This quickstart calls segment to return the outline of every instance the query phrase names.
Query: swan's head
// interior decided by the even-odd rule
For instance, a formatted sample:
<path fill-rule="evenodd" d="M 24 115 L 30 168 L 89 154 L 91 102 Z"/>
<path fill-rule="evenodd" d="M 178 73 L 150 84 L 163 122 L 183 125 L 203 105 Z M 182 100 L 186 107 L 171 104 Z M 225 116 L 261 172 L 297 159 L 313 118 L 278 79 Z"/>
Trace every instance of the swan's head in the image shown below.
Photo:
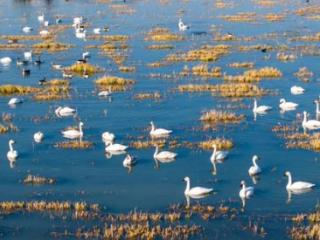
<path fill-rule="evenodd" d="M 152 121 L 150 121 L 150 125 L 153 126 L 154 124 L 154 122 Z"/>
<path fill-rule="evenodd" d="M 190 178 L 189 177 L 186 177 L 182 180 L 186 182 L 190 181 Z"/>
<path fill-rule="evenodd" d="M 79 125 L 80 126 L 82 127 L 84 124 L 83 122 L 80 122 Z"/>
<path fill-rule="evenodd" d="M 15 144 L 15 141 L 11 139 L 10 141 L 9 139 L 9 144 Z"/>
<path fill-rule="evenodd" d="M 319 100 L 314 100 L 314 102 L 315 104 L 319 104 Z"/>
<path fill-rule="evenodd" d="M 288 176 L 291 175 L 289 171 L 286 171 L 284 174 L 284 176 Z"/>
<path fill-rule="evenodd" d="M 252 159 L 253 160 L 255 161 L 260 159 L 259 158 L 257 155 L 254 155 Z"/>
<path fill-rule="evenodd" d="M 285 103 L 286 102 L 284 98 L 281 98 L 280 101 L 280 103 Z"/>
<path fill-rule="evenodd" d="M 240 183 L 240 187 L 241 189 L 244 185 L 245 187 L 245 181 L 243 179 Z"/>
<path fill-rule="evenodd" d="M 305 112 L 304 110 L 303 115 L 306 116 L 307 114 L 306 110 Z"/>
<path fill-rule="evenodd" d="M 214 142 L 214 144 L 212 144 L 212 146 L 215 150 L 217 147 L 217 146 Z"/>

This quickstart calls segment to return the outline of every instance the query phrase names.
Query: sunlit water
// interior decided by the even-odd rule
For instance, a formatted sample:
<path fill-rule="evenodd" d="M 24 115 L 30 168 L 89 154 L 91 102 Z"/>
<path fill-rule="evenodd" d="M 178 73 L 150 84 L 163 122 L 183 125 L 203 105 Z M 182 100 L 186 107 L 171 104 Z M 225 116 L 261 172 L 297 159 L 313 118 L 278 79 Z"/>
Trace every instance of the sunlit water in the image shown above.
<path fill-rule="evenodd" d="M 25 102 L 14 109 L 7 107 L 8 97 L 0 97 L 0 111 L 15 114 L 14 122 L 21 131 L 0 136 L 0 180 L 1 200 L 78 200 L 101 204 L 110 212 L 126 212 L 135 208 L 150 211 L 165 210 L 171 203 L 185 203 L 183 176 L 190 176 L 192 185 L 211 186 L 217 193 L 199 201 L 205 204 L 217 204 L 222 201 L 232 200 L 233 207 L 240 208 L 241 204 L 238 194 L 240 181 L 245 179 L 248 184 L 253 184 L 248 174 L 252 155 L 256 154 L 261 157 L 260 165 L 263 172 L 256 186 L 255 196 L 248 201 L 243 217 L 243 223 L 234 223 L 231 228 L 226 227 L 227 222 L 213 221 L 204 226 L 208 235 L 218 239 L 226 235 L 230 240 L 254 236 L 241 233 L 241 224 L 246 225 L 250 216 L 267 216 L 298 213 L 313 210 L 317 202 L 319 192 L 317 188 L 312 192 L 292 197 L 292 201 L 288 205 L 285 187 L 287 179 L 283 177 L 284 171 L 291 170 L 294 179 L 308 180 L 320 185 L 318 154 L 310 151 L 285 149 L 283 140 L 277 137 L 270 129 L 278 123 L 289 123 L 296 118 L 296 113 L 306 110 L 314 117 L 314 100 L 318 95 L 318 56 L 298 56 L 297 61 L 284 63 L 276 60 L 276 52 L 270 52 L 271 60 L 264 60 L 264 54 L 258 51 L 240 53 L 235 51 L 209 66 L 220 66 L 229 74 L 240 74 L 242 70 L 229 68 L 227 63 L 241 61 L 255 61 L 256 67 L 271 66 L 279 68 L 284 74 L 280 80 L 263 80 L 260 86 L 278 90 L 278 96 L 265 96 L 258 101 L 274 107 L 270 113 L 254 121 L 251 108 L 235 111 L 246 115 L 246 120 L 239 125 L 222 127 L 214 131 L 192 131 L 202 125 L 199 119 L 202 111 L 230 104 L 227 100 L 213 96 L 209 93 L 180 93 L 172 91 L 179 84 L 205 81 L 186 78 L 175 81 L 149 78 L 148 73 L 165 73 L 180 72 L 185 63 L 179 63 L 156 69 L 146 67 L 147 63 L 158 61 L 171 52 L 167 50 L 151 51 L 146 48 L 150 43 L 144 41 L 145 33 L 155 26 L 166 27 L 177 33 L 178 11 L 183 9 L 183 20 L 192 26 L 185 34 L 187 41 L 174 43 L 174 52 L 190 50 L 206 43 L 215 44 L 211 30 L 214 26 L 223 33 L 231 32 L 236 36 L 260 36 L 266 33 L 288 33 L 293 35 L 317 32 L 319 25 L 317 21 L 310 21 L 291 13 L 299 6 L 307 5 L 301 0 L 269 8 L 260 7 L 248 1 L 237 1 L 234 8 L 218 9 L 214 7 L 214 1 L 168 1 L 167 5 L 156 1 L 127 1 L 128 5 L 136 10 L 132 15 L 116 14 L 105 4 L 98 4 L 93 1 L 32 1 L 4 0 L 0 2 L 1 35 L 21 35 L 23 26 L 28 25 L 37 31 L 39 24 L 36 17 L 42 12 L 53 22 L 55 15 L 63 15 L 63 24 L 71 24 L 73 17 L 82 15 L 87 17 L 91 25 L 88 31 L 95 27 L 110 26 L 110 34 L 130 35 L 127 65 L 136 65 L 137 71 L 133 73 L 121 73 L 113 62 L 95 49 L 91 50 L 90 62 L 106 69 L 107 73 L 136 80 L 136 84 L 129 91 L 113 94 L 112 101 L 98 98 L 93 81 L 97 76 L 86 79 L 75 77 L 71 80 L 73 90 L 72 99 L 56 102 L 36 102 L 25 96 Z M 123 155 L 106 159 L 104 152 L 104 145 L 101 140 L 101 132 L 108 131 L 115 133 L 119 143 L 130 144 L 129 136 L 147 136 L 149 123 L 152 119 L 158 126 L 173 130 L 173 136 L 179 140 L 195 142 L 216 137 L 232 139 L 235 144 L 226 162 L 217 165 L 217 175 L 211 175 L 210 152 L 181 148 L 173 149 L 179 154 L 176 161 L 156 168 L 153 156 L 154 149 L 128 150 L 137 157 L 138 163 L 130 174 L 122 166 Z M 96 41 L 85 41 L 74 38 L 73 28 L 59 36 L 59 41 L 76 45 L 70 51 L 54 54 L 41 54 L 45 63 L 41 67 L 29 66 L 32 72 L 29 78 L 23 78 L 19 68 L 13 63 L 8 68 L 1 67 L 0 79 L 1 83 L 37 85 L 39 79 L 45 77 L 49 79 L 61 77 L 61 72 L 51 70 L 51 63 L 56 62 L 68 66 L 80 57 L 86 45 L 100 43 Z M 37 215 L 23 214 L 13 214 L 2 219 L 0 228 L 7 238 L 26 239 L 33 237 L 46 239 L 52 230 L 67 225 L 62 222 Z M 59 132 L 67 126 L 76 124 L 77 120 L 72 118 L 56 119 L 53 111 L 57 105 L 69 105 L 76 108 L 84 125 L 85 139 L 94 142 L 94 148 L 87 150 L 65 150 L 54 148 L 54 143 L 64 140 Z M 261 13 L 290 11 L 284 21 L 272 23 L 263 20 L 253 23 L 229 23 L 218 16 L 240 12 L 254 12 Z M 270 217 L 263 224 L 268 234 L 268 239 L 287 239 L 286 224 Z M 21 182 L 28 173 L 57 178 L 57 185 L 25 186 Z M 21 155 L 15 168 L 11 169 L 5 156 L 8 150 L 7 141 L 12 138 L 17 142 L 16 147 Z M 281 96 L 300 104 L 297 111 L 280 114 L 277 107 Z M 304 44 L 299 42 L 289 42 L 286 37 L 245 43 L 235 42 L 226 43 L 235 46 L 258 43 L 298 45 Z M 293 74 L 304 65 L 315 73 L 312 81 L 306 84 L 299 81 Z M 164 96 L 160 101 L 147 100 L 137 101 L 133 99 L 134 93 L 158 91 Z M 295 84 L 302 85 L 306 90 L 305 95 L 295 96 L 290 94 L 290 87 Z M 40 130 L 45 133 L 45 141 L 40 144 L 33 144 L 33 134 Z M 23 51 L 1 51 L 0 56 L 21 57 Z M 43 117 L 48 114 L 51 118 L 37 123 L 31 120 L 35 116 Z M 252 106 L 251 99 L 244 99 L 243 103 Z M 204 31 L 208 34 L 194 35 L 194 31 Z M 217 83 L 223 80 L 209 79 L 208 83 Z M 187 63 L 191 66 L 199 63 Z"/>

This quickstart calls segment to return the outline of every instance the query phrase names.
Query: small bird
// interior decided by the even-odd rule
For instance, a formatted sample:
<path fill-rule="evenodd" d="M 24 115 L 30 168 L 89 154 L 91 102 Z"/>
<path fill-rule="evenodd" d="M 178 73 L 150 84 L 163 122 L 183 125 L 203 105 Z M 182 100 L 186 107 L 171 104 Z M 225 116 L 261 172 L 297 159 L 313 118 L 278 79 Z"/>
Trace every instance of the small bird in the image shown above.
<path fill-rule="evenodd" d="M 180 17 L 178 24 L 179 30 L 181 31 L 185 31 L 190 28 L 189 27 L 189 26 L 184 24 L 181 18 Z"/>
<path fill-rule="evenodd" d="M 34 30 L 33 29 L 33 28 L 28 26 L 26 26 L 22 28 L 22 31 L 25 33 L 29 33 Z"/>
<path fill-rule="evenodd" d="M 29 76 L 31 72 L 31 71 L 32 70 L 23 68 L 22 73 L 23 76 Z"/>
<path fill-rule="evenodd" d="M 101 34 L 101 29 L 99 28 L 94 28 L 93 31 L 93 33 L 97 35 Z"/>
<path fill-rule="evenodd" d="M 40 57 L 41 56 L 38 56 L 37 60 L 34 61 L 34 64 L 39 66 L 39 64 L 40 66 L 43 62 Z"/>
<path fill-rule="evenodd" d="M 40 36 L 45 36 L 49 35 L 49 31 L 47 30 L 42 30 L 39 32 Z"/>
<path fill-rule="evenodd" d="M 304 93 L 305 89 L 299 86 L 295 86 L 297 85 L 293 86 L 290 88 L 291 94 L 295 95 L 299 95 Z"/>
<path fill-rule="evenodd" d="M 40 85 L 44 85 L 47 81 L 46 82 L 46 77 L 44 77 L 44 78 L 39 80 L 38 83 Z"/>
<path fill-rule="evenodd" d="M 99 97 L 106 97 L 111 95 L 112 93 L 112 89 L 110 85 L 108 90 L 100 91 L 98 94 Z"/>
<path fill-rule="evenodd" d="M 43 133 L 39 131 L 40 132 L 36 132 L 34 135 L 34 141 L 37 143 L 43 142 L 42 141 L 44 137 L 44 134 Z"/>
<path fill-rule="evenodd" d="M 38 21 L 41 23 L 43 23 L 45 19 L 45 17 L 43 13 L 42 14 L 38 16 Z"/>
<path fill-rule="evenodd" d="M 28 51 L 30 52 L 24 52 L 24 59 L 28 61 L 31 61 L 32 59 L 32 51 Z"/>
<path fill-rule="evenodd" d="M 127 154 L 123 162 L 123 166 L 126 168 L 131 168 L 134 164 L 135 166 L 135 162 L 134 157 L 129 154 Z"/>

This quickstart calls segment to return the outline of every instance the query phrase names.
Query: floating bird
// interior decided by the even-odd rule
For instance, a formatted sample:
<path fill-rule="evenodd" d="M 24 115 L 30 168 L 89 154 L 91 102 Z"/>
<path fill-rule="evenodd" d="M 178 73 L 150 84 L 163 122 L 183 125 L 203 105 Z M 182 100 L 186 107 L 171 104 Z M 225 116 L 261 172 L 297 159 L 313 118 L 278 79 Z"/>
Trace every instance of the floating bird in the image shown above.
<path fill-rule="evenodd" d="M 87 51 L 87 52 L 82 53 L 82 59 L 86 59 L 90 57 L 90 52 Z"/>
<path fill-rule="evenodd" d="M 23 68 L 22 71 L 22 75 L 25 76 L 29 76 L 31 72 L 31 71 L 32 70 L 28 69 Z"/>
<path fill-rule="evenodd" d="M 229 152 L 227 151 L 217 151 L 217 146 L 218 145 L 214 144 L 211 146 L 213 147 L 213 151 L 211 156 L 210 159 L 210 160 L 213 165 L 216 161 L 220 161 L 223 160 L 228 156 Z"/>
<path fill-rule="evenodd" d="M 55 22 L 57 23 L 55 24 L 59 24 L 62 23 L 62 19 L 61 18 L 57 16 Z"/>
<path fill-rule="evenodd" d="M 112 133 L 108 132 L 104 132 L 102 135 L 102 141 L 105 142 L 113 142 L 115 138 L 115 135 Z"/>
<path fill-rule="evenodd" d="M 190 28 L 189 27 L 189 26 L 184 24 L 181 18 L 180 17 L 178 24 L 179 30 L 181 31 L 185 31 Z"/>
<path fill-rule="evenodd" d="M 39 131 L 40 132 L 36 132 L 33 137 L 34 137 L 34 141 L 37 143 L 41 143 L 44 137 L 44 134 L 43 133 Z"/>
<path fill-rule="evenodd" d="M 286 102 L 286 101 L 283 97 L 282 99 L 281 97 L 279 106 L 281 110 L 285 111 L 289 111 L 296 110 L 296 109 L 298 106 L 299 105 L 293 102 Z"/>
<path fill-rule="evenodd" d="M 46 77 L 44 77 L 44 78 L 39 80 L 38 83 L 40 85 L 42 85 L 46 83 L 47 81 L 46 82 Z"/>
<path fill-rule="evenodd" d="M 257 106 L 257 101 L 258 100 L 254 99 L 254 103 L 253 112 L 259 114 L 265 114 L 272 109 L 272 107 L 264 105 Z"/>
<path fill-rule="evenodd" d="M 43 13 L 42 14 L 38 16 L 38 20 L 41 24 L 42 23 L 45 21 L 45 17 Z"/>
<path fill-rule="evenodd" d="M 31 33 L 29 32 L 33 31 L 33 28 L 28 26 L 26 26 L 22 28 L 22 31 L 26 33 Z"/>
<path fill-rule="evenodd" d="M 295 95 L 299 95 L 304 93 L 305 91 L 305 89 L 299 86 L 293 86 L 290 88 L 291 94 Z"/>
<path fill-rule="evenodd" d="M 17 58 L 16 62 L 17 66 L 28 65 L 28 61 L 25 60 L 21 60 L 21 58 Z"/>
<path fill-rule="evenodd" d="M 40 56 L 38 56 L 37 60 L 34 61 L 34 64 L 39 66 L 40 65 L 44 62 L 42 61 L 41 60 Z"/>
<path fill-rule="evenodd" d="M 123 162 L 123 166 L 126 168 L 130 168 L 135 165 L 136 161 L 135 163 L 134 157 L 129 154 L 127 154 Z"/>
<path fill-rule="evenodd" d="M 257 155 L 254 155 L 252 159 L 253 166 L 251 166 L 248 171 L 248 172 L 250 176 L 254 176 L 260 174 L 261 172 L 261 168 L 257 165 L 256 161 L 260 159 L 259 158 Z"/>
<path fill-rule="evenodd" d="M 111 95 L 112 94 L 112 90 L 111 86 L 109 86 L 109 90 L 100 91 L 98 94 L 99 97 L 106 97 Z"/>
<path fill-rule="evenodd" d="M 213 192 L 213 189 L 211 188 L 206 188 L 197 186 L 197 187 L 190 188 L 190 178 L 188 177 L 186 177 L 183 179 L 186 183 L 186 187 L 184 193 L 186 195 L 192 197 L 202 196 L 207 195 Z"/>
<path fill-rule="evenodd" d="M 307 113 L 305 110 L 303 113 L 304 117 L 302 123 L 302 127 L 305 129 L 307 129 L 311 130 L 320 129 L 320 121 L 316 120 L 307 120 Z"/>
<path fill-rule="evenodd" d="M 156 129 L 154 124 L 152 120 L 150 123 L 151 125 L 151 129 L 150 133 L 151 137 L 161 137 L 168 136 L 171 132 L 172 134 L 172 130 L 162 129 L 164 128 L 158 128 Z"/>
<path fill-rule="evenodd" d="M 18 157 L 18 153 L 15 149 L 14 151 L 13 144 L 15 144 L 15 141 L 11 140 L 9 140 L 9 151 L 7 153 L 7 157 L 9 161 L 15 161 Z"/>
<path fill-rule="evenodd" d="M 94 28 L 93 31 L 93 33 L 97 35 L 101 34 L 101 29 L 99 28 Z"/>
<path fill-rule="evenodd" d="M 24 52 L 24 59 L 28 61 L 31 61 L 32 59 L 32 51 L 28 51 L 30 52 Z"/>
<path fill-rule="evenodd" d="M 239 193 L 239 197 L 242 199 L 247 199 L 251 197 L 252 195 L 253 197 L 254 191 L 254 187 L 248 186 L 250 187 L 246 187 L 246 185 L 245 181 L 241 181 L 240 185 L 241 189 Z"/>
<path fill-rule="evenodd" d="M 76 27 L 82 24 L 84 19 L 82 18 L 84 17 L 77 17 L 73 18 L 73 27 Z"/>
<path fill-rule="evenodd" d="M 316 105 L 316 115 L 319 115 L 320 113 L 319 100 L 315 100 L 314 102 Z"/>
<path fill-rule="evenodd" d="M 52 68 L 56 70 L 61 70 L 62 69 L 62 65 L 60 64 L 52 64 Z"/>
<path fill-rule="evenodd" d="M 307 182 L 300 181 L 294 182 L 292 184 L 292 177 L 290 172 L 288 171 L 286 171 L 284 175 L 288 177 L 288 182 L 286 186 L 286 189 L 294 192 L 295 191 L 303 190 L 307 189 L 311 189 L 311 188 L 315 187 L 315 184 Z"/>
<path fill-rule="evenodd" d="M 108 152 L 122 152 L 127 151 L 125 150 L 129 147 L 124 145 L 111 142 L 105 142 L 106 146 L 105 151 Z"/>
<path fill-rule="evenodd" d="M 67 106 L 63 107 L 59 106 L 55 111 L 55 114 L 59 117 L 65 117 L 74 115 L 76 112 L 76 110 Z"/>
<path fill-rule="evenodd" d="M 174 158 L 178 155 L 177 154 L 169 151 L 163 151 L 159 152 L 158 153 L 159 149 L 157 145 L 153 156 L 154 158 L 155 159 L 160 161 L 163 160 L 169 160 L 176 159 Z"/>
<path fill-rule="evenodd" d="M 24 101 L 20 98 L 14 97 L 15 98 L 11 98 L 8 103 L 8 105 L 14 105 L 22 103 Z"/>
<path fill-rule="evenodd" d="M 13 60 L 9 57 L 4 57 L 0 58 L 0 63 L 5 66 L 9 65 L 12 61 Z"/>
<path fill-rule="evenodd" d="M 84 124 L 82 123 L 84 122 L 80 122 L 79 125 L 79 130 L 75 129 L 65 130 L 67 131 L 62 131 L 62 133 L 63 137 L 71 139 L 80 138 L 84 137 L 83 136 L 83 130 L 82 128 Z"/>
<path fill-rule="evenodd" d="M 38 33 L 42 36 L 46 36 L 49 35 L 49 31 L 47 30 L 42 30 Z"/>
<path fill-rule="evenodd" d="M 46 28 L 47 27 L 50 25 L 49 21 L 44 21 L 43 24 Z"/>

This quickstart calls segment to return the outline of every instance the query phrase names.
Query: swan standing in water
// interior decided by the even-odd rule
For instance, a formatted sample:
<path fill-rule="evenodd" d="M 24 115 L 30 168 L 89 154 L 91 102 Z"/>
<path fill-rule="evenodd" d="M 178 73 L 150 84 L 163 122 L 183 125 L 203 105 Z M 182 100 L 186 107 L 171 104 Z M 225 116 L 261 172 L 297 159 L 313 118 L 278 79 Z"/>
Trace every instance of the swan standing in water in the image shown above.
<path fill-rule="evenodd" d="M 265 114 L 272 109 L 272 107 L 264 105 L 258 106 L 257 105 L 257 101 L 258 100 L 254 99 L 254 103 L 253 112 L 259 114 Z"/>
<path fill-rule="evenodd" d="M 16 160 L 18 156 L 18 152 L 17 151 L 13 149 L 13 144 L 16 142 L 12 140 L 9 140 L 9 151 L 7 153 L 7 157 L 9 161 L 14 161 Z"/>
<path fill-rule="evenodd" d="M 320 128 L 320 121 L 314 120 L 307 120 L 307 113 L 305 110 L 303 113 L 304 117 L 302 123 L 302 127 L 305 129 L 313 130 L 318 129 Z"/>
<path fill-rule="evenodd" d="M 292 86 L 290 90 L 291 92 L 291 94 L 295 95 L 299 95 L 304 93 L 305 89 L 301 87 L 297 86 Z"/>
<path fill-rule="evenodd" d="M 297 191 L 298 192 L 303 190 L 310 189 L 316 186 L 315 184 L 307 182 L 300 181 L 294 182 L 292 184 L 292 177 L 290 172 L 288 171 L 286 171 L 284 175 L 288 177 L 288 182 L 286 186 L 286 189 L 293 192 Z"/>
<path fill-rule="evenodd" d="M 22 28 L 22 31 L 25 33 L 29 33 L 34 30 L 33 29 L 33 28 L 28 26 L 26 26 Z"/>
<path fill-rule="evenodd" d="M 256 161 L 260 159 L 259 158 L 257 155 L 254 155 L 252 159 L 253 166 L 251 166 L 248 171 L 248 172 L 250 176 L 254 176 L 260 174 L 261 172 L 261 168 L 257 165 Z"/>
<path fill-rule="evenodd" d="M 202 197 L 209 194 L 213 192 L 213 190 L 212 188 L 196 187 L 190 188 L 190 179 L 189 177 L 185 177 L 184 180 L 186 183 L 186 187 L 184 193 L 186 196 L 195 197 Z"/>
<path fill-rule="evenodd" d="M 72 108 L 65 106 L 67 107 L 63 107 L 59 106 L 55 111 L 55 114 L 59 117 L 65 117 L 74 115 L 76 112 L 76 110 Z"/>
<path fill-rule="evenodd" d="M 153 156 L 154 158 L 155 159 L 160 161 L 163 160 L 169 160 L 176 159 L 174 158 L 178 155 L 177 154 L 169 151 L 163 151 L 159 152 L 158 153 L 159 149 L 157 145 Z"/>
<path fill-rule="evenodd" d="M 156 129 L 154 124 L 152 120 L 150 123 L 151 125 L 151 129 L 150 133 L 151 137 L 163 137 L 171 135 L 169 134 L 172 133 L 172 130 L 162 129 L 164 128 L 158 128 Z"/>
<path fill-rule="evenodd" d="M 279 108 L 283 111 L 289 111 L 296 110 L 296 109 L 298 106 L 299 105 L 293 102 L 285 102 L 287 101 L 283 98 L 281 98 L 280 101 Z"/>
<path fill-rule="evenodd" d="M 82 128 L 84 124 L 82 123 L 84 122 L 80 122 L 79 125 L 79 130 L 75 129 L 65 130 L 67 131 L 62 131 L 62 133 L 63 137 L 71 139 L 82 138 L 83 136 L 83 130 Z"/>
<path fill-rule="evenodd" d="M 210 158 L 211 163 L 218 161 L 224 160 L 228 156 L 229 152 L 227 151 L 217 151 L 217 146 L 218 145 L 214 144 L 212 146 L 214 150 L 213 151 L 213 152 Z"/>
<path fill-rule="evenodd" d="M 179 30 L 181 31 L 185 31 L 190 28 L 189 27 L 189 26 L 183 23 L 182 19 L 180 17 L 178 24 Z"/>
<path fill-rule="evenodd" d="M 33 137 L 34 137 L 34 141 L 37 143 L 41 143 L 44 137 L 44 134 L 43 133 L 39 131 L 40 132 L 36 132 Z"/>
<path fill-rule="evenodd" d="M 246 187 L 246 185 L 245 181 L 241 181 L 240 185 L 241 189 L 239 193 L 239 197 L 242 199 L 247 199 L 251 197 L 252 195 L 253 197 L 254 191 L 254 187 L 248 186 L 250 187 Z"/>

